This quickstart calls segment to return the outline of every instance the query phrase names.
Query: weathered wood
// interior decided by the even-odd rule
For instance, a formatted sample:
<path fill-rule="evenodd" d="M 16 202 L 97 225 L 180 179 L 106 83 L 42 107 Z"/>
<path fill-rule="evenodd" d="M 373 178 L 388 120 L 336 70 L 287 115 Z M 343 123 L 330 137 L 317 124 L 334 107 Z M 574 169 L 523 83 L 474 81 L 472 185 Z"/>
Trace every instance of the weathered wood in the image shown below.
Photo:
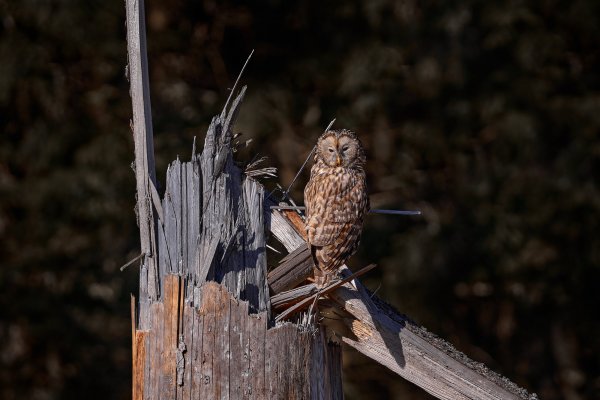
<path fill-rule="evenodd" d="M 185 394 L 189 399 L 189 393 L 190 383 L 189 378 L 190 364 L 188 347 L 192 339 L 193 320 L 191 310 L 186 306 L 185 297 L 185 279 L 180 277 L 178 281 L 179 294 L 178 305 L 178 318 L 175 320 L 178 325 L 176 338 L 177 342 L 176 357 L 176 375 L 177 383 L 176 398 L 181 399 L 185 398 Z"/>
<path fill-rule="evenodd" d="M 332 377 L 329 370 L 317 368 L 323 365 L 340 365 L 340 352 L 334 346 L 328 345 L 322 327 L 315 330 L 308 329 L 304 331 L 298 330 L 295 324 L 285 323 L 267 331 L 267 357 L 265 374 L 268 378 L 268 393 L 266 397 L 270 399 L 343 399 L 340 373 Z"/>
<path fill-rule="evenodd" d="M 266 276 L 265 233 L 264 188 L 251 178 L 244 177 L 234 164 L 229 152 L 222 152 L 227 146 L 231 129 L 216 117 L 209 130 L 202 155 L 193 157 L 191 162 L 175 161 L 169 166 L 158 237 L 158 297 L 140 305 L 146 308 L 146 355 L 141 365 L 145 377 L 134 382 L 148 399 L 171 398 L 258 398 L 342 398 L 341 378 L 328 370 L 339 372 L 341 360 L 339 350 L 331 350 L 323 333 L 315 335 L 305 327 L 290 324 L 283 330 L 269 329 L 270 302 Z M 268 372 L 271 365 L 278 375 L 282 385 L 274 386 L 272 377 Z M 235 110 L 231 110 L 226 119 L 232 124 Z M 231 107 L 238 107 L 242 92 Z M 222 286 L 206 280 L 221 282 Z M 337 365 L 323 364 L 324 360 Z"/>
<path fill-rule="evenodd" d="M 214 291 L 214 303 L 215 322 L 213 328 L 215 332 L 215 343 L 213 355 L 213 385 L 216 390 L 216 399 L 229 399 L 229 395 L 230 377 L 229 372 L 231 363 L 230 358 L 229 340 L 230 316 L 231 297 L 227 291 L 220 288 Z M 207 291 L 207 294 L 212 294 Z"/>
<path fill-rule="evenodd" d="M 270 378 L 266 373 L 266 350 L 267 344 L 266 336 L 268 321 L 265 314 L 254 314 L 249 316 L 246 322 L 249 335 L 246 352 L 249 366 L 247 379 L 244 385 L 244 397 L 251 398 L 262 399 L 266 398 L 267 382 Z"/>
<path fill-rule="evenodd" d="M 276 294 L 293 288 L 306 280 L 312 273 L 314 264 L 307 244 L 303 241 L 301 245 L 299 246 L 280 261 L 278 267 L 269 272 L 267 279 L 272 293 Z M 280 237 L 276 234 L 278 238 Z"/>
<path fill-rule="evenodd" d="M 192 375 L 191 377 L 190 390 L 191 394 L 190 398 L 194 399 L 201 398 L 200 395 L 205 384 L 204 384 L 202 372 L 203 365 L 204 339 L 203 333 L 204 329 L 204 317 L 193 304 L 191 307 L 193 311 L 194 321 L 193 335 L 194 339 L 191 343 L 192 347 L 191 351 L 192 355 L 192 358 L 190 366 Z"/>
<path fill-rule="evenodd" d="M 149 362 L 145 365 L 149 372 L 149 378 L 145 391 L 149 399 L 159 398 L 160 392 L 160 371 L 163 336 L 163 319 L 162 317 L 164 308 L 162 302 L 156 302 L 151 304 L 149 310 L 150 314 L 150 318 L 149 322 L 151 327 L 149 335 Z"/>
<path fill-rule="evenodd" d="M 163 328 L 162 336 L 159 340 L 161 341 L 160 372 L 160 398 L 174 398 L 176 393 L 176 351 L 178 342 L 177 335 L 178 328 L 180 287 L 180 278 L 176 275 L 168 275 L 163 278 L 164 288 L 162 313 L 163 320 L 162 324 Z"/>
<path fill-rule="evenodd" d="M 145 371 L 146 349 L 147 337 L 148 331 L 136 331 L 133 337 L 133 374 L 132 397 L 133 400 L 142 400 L 144 397 L 144 386 L 146 382 Z"/>
<path fill-rule="evenodd" d="M 161 272 L 170 272 L 190 277 L 186 290 L 188 296 L 193 295 L 194 289 L 208 279 L 223 283 L 236 297 L 249 300 L 252 308 L 258 311 L 269 309 L 268 290 L 265 280 L 267 266 L 264 241 L 265 226 L 263 210 L 264 189 L 251 178 L 243 176 L 231 158 L 231 147 L 232 125 L 246 88 L 243 88 L 224 117 L 214 117 L 206 135 L 204 148 L 200 156 L 193 156 L 190 163 L 173 162 L 169 167 L 167 178 L 167 188 L 163 202 L 165 216 L 164 235 L 170 241 L 160 239 L 160 261 L 171 264 L 160 268 Z"/>
<path fill-rule="evenodd" d="M 156 302 L 151 305 L 151 331 L 137 331 L 134 346 L 135 373 L 149 372 L 149 379 L 139 378 L 134 381 L 134 394 L 140 398 L 155 399 L 173 398 L 248 399 L 310 399 L 333 399 L 342 397 L 341 381 L 339 376 L 321 367 L 327 362 L 339 369 L 340 351 L 327 344 L 324 334 L 317 327 L 308 329 L 289 323 L 267 330 L 268 313 L 249 314 L 249 302 L 235 300 L 225 287 L 214 282 L 206 282 L 201 286 L 202 296 L 199 310 L 189 303 L 185 304 L 178 302 L 180 279 L 177 275 L 168 275 L 165 280 L 165 293 L 171 293 L 172 301 L 165 297 L 165 303 Z M 193 337 L 199 340 L 183 339 L 191 351 L 183 370 L 184 378 L 182 388 L 176 382 L 177 352 L 175 348 L 177 329 L 183 332 L 194 331 Z M 150 343 L 151 358 L 147 360 L 145 343 Z M 172 315 L 180 316 L 178 320 L 173 320 Z M 183 311 L 175 311 L 183 304 Z"/>
<path fill-rule="evenodd" d="M 184 222 L 187 226 L 187 233 L 186 237 L 187 245 L 187 264 L 188 268 L 186 272 L 189 276 L 195 267 L 194 263 L 196 259 L 199 246 L 199 238 L 201 226 L 201 217 L 202 203 L 201 205 L 202 184 L 200 166 L 198 162 L 186 163 L 187 191 L 187 217 Z M 197 157 L 193 156 L 192 160 Z"/>
<path fill-rule="evenodd" d="M 230 309 L 234 311 L 230 313 L 229 328 L 229 339 L 231 364 L 229 364 L 230 370 L 229 374 L 230 378 L 229 394 L 231 399 L 242 399 L 245 385 L 247 385 L 248 367 L 249 369 L 248 357 L 245 353 L 246 344 L 249 339 L 246 321 L 242 316 L 248 314 L 248 302 L 239 302 L 234 299 L 230 299 Z M 234 312 L 237 308 L 240 312 Z"/>
<path fill-rule="evenodd" d="M 286 319 L 299 312 L 309 307 L 310 304 L 319 298 L 325 296 L 334 291 L 343 285 L 364 274 L 377 266 L 375 264 L 371 264 L 354 273 L 349 274 L 342 279 L 338 279 L 330 283 L 326 286 L 317 291 L 317 293 L 313 294 L 294 305 L 278 315 L 276 321 Z"/>
<path fill-rule="evenodd" d="M 316 370 L 312 372 L 315 375 L 321 373 L 324 375 L 320 377 L 314 376 L 315 387 L 310 395 L 310 399 L 320 399 L 324 398 L 339 399 L 343 399 L 340 388 L 342 387 L 342 378 L 341 363 L 337 362 L 342 355 L 340 346 L 329 345 L 326 352 L 318 353 L 314 353 L 308 356 L 313 357 L 312 363 L 316 365 L 330 365 L 333 367 L 323 371 Z M 323 343 L 327 342 L 325 331 L 321 326 L 318 332 L 319 338 Z"/>
<path fill-rule="evenodd" d="M 163 203 L 163 207 L 165 220 L 163 221 L 164 231 L 164 237 L 159 233 L 159 238 L 165 239 L 159 241 L 159 258 L 160 262 L 159 269 L 163 278 L 166 274 L 179 273 L 179 265 L 182 261 L 182 237 L 183 233 L 182 206 L 182 185 L 183 185 L 181 173 L 182 167 L 182 163 L 177 159 L 169 165 L 167 171 L 166 188 Z"/>
<path fill-rule="evenodd" d="M 237 298 L 249 300 L 253 311 L 269 310 L 270 304 L 268 290 L 265 277 L 267 272 L 265 245 L 264 197 L 264 188 L 253 179 L 244 176 L 232 160 L 230 143 L 234 118 L 245 91 L 244 87 L 223 119 L 215 116 L 207 133 L 204 150 L 201 155 L 194 155 L 190 162 L 174 161 L 168 166 L 166 188 L 161 205 L 163 220 L 159 221 L 158 238 L 158 250 L 157 299 L 164 296 L 164 277 L 170 273 L 186 277 L 185 284 L 186 299 L 193 299 L 196 288 L 208 279 L 223 283 Z M 149 306 L 142 304 L 140 313 Z M 152 280 L 149 274 L 147 280 Z"/>
<path fill-rule="evenodd" d="M 349 326 L 356 338 L 343 338 L 344 342 L 440 399 L 537 399 L 536 394 L 529 394 L 506 378 L 491 371 L 484 366 L 471 360 L 448 343 L 434 336 L 388 306 L 382 307 L 383 303 L 365 289 L 357 280 L 354 285 L 345 284 L 328 295 L 354 317 Z M 271 232 L 286 248 L 295 246 L 302 237 L 293 223 L 289 222 L 287 228 L 282 226 L 286 220 L 280 219 L 276 230 Z M 283 263 L 277 268 L 287 268 L 288 273 L 304 275 L 305 280 L 310 274 L 301 260 L 294 260 L 294 263 Z M 352 273 L 344 266 L 340 270 L 346 277 Z M 275 276 L 281 272 L 276 269 L 268 276 Z M 292 230 L 296 232 L 296 237 L 290 239 Z M 290 265 L 295 266 L 295 271 L 290 271 Z"/>
<path fill-rule="evenodd" d="M 298 249 L 302 246 L 306 247 L 306 242 L 291 223 L 289 219 L 286 216 L 286 211 L 271 210 L 269 206 L 277 204 L 271 199 L 267 199 L 265 202 L 265 212 L 267 216 L 267 228 L 284 246 L 289 253 L 297 249 Z"/>
<path fill-rule="evenodd" d="M 415 383 L 431 394 L 441 399 L 522 399 L 524 393 L 514 386 L 501 384 L 491 377 L 488 370 L 483 376 L 480 370 L 473 370 L 471 365 L 465 365 L 462 360 L 456 360 L 453 355 L 441 350 L 427 340 L 413 332 L 417 327 L 405 321 L 401 323 L 394 321 L 377 308 L 366 291 L 361 288 L 357 289 L 347 285 L 330 294 L 330 297 L 341 304 L 345 310 L 352 314 L 356 319 L 350 327 L 358 340 L 343 338 L 344 342 L 405 378 Z"/>
<path fill-rule="evenodd" d="M 267 275 L 267 264 L 265 242 L 265 227 L 264 214 L 263 210 L 264 190 L 263 186 L 251 178 L 247 177 L 244 181 L 243 188 L 243 196 L 245 207 L 244 224 L 248 228 L 244 230 L 244 251 L 243 265 L 245 270 L 244 275 L 245 279 L 240 289 L 241 294 L 240 298 L 248 300 L 251 305 L 257 305 L 256 310 L 270 310 L 270 303 L 268 294 Z"/>
<path fill-rule="evenodd" d="M 318 398 L 342 398 L 339 347 L 327 345 L 323 330 L 288 324 L 283 328 L 268 328 L 270 324 L 270 305 L 265 247 L 265 226 L 276 228 L 279 222 L 284 230 L 286 225 L 266 211 L 264 188 L 234 165 L 231 148 L 232 128 L 245 92 L 244 87 L 228 108 L 229 99 L 221 114 L 212 119 L 200 156 L 193 149 L 191 162 L 174 161 L 168 169 L 164 195 L 161 201 L 155 176 L 145 37 L 144 0 L 126 0 L 128 48 L 136 161 L 137 205 L 143 261 L 140 270 L 140 292 L 137 309 L 132 307 L 133 388 L 132 397 L 136 399 L 205 398 L 215 399 Z M 277 370 L 280 385 L 274 386 L 270 366 Z"/>
<path fill-rule="evenodd" d="M 316 285 L 312 283 L 311 283 L 283 292 L 277 294 L 271 297 L 271 305 L 274 310 L 279 311 L 283 310 L 314 294 L 318 292 Z"/>
<path fill-rule="evenodd" d="M 140 276 L 140 300 L 146 303 L 146 298 L 157 299 L 157 253 L 156 230 L 156 215 L 153 208 L 151 185 L 156 187 L 150 96 L 150 92 L 148 80 L 148 66 L 146 53 L 145 30 L 144 0 L 126 0 L 126 17 L 130 92 L 132 100 L 133 118 L 132 127 L 134 136 L 135 154 L 135 165 L 137 196 L 137 210 L 141 249 L 145 255 Z M 146 309 L 142 309 L 140 325 L 144 328 L 146 323 Z"/>
<path fill-rule="evenodd" d="M 181 332 L 183 342 L 186 346 L 186 350 L 184 354 L 183 373 L 183 385 L 181 385 L 181 396 L 178 389 L 177 398 L 188 399 L 192 398 L 193 394 L 192 392 L 194 371 L 196 367 L 196 357 L 195 349 L 200 347 L 198 342 L 199 338 L 196 332 L 198 320 L 196 311 L 192 305 L 184 300 L 183 303 L 183 318 Z"/>
<path fill-rule="evenodd" d="M 200 378 L 202 383 L 199 387 L 199 398 L 204 399 L 216 399 L 216 385 L 214 379 L 214 353 L 216 344 L 215 333 L 217 327 L 216 324 L 217 319 L 215 310 L 218 306 L 212 300 L 215 294 L 207 290 L 203 290 L 202 302 L 200 306 L 199 312 L 204 318 L 204 322 L 202 334 L 203 342 L 201 360 Z"/>

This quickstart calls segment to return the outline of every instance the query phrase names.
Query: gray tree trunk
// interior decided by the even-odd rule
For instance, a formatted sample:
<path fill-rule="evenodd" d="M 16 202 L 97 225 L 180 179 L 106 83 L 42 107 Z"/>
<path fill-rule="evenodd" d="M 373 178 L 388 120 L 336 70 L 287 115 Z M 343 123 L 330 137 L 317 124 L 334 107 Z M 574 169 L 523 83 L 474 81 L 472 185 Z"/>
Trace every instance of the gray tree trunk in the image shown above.
<path fill-rule="evenodd" d="M 275 326 L 271 319 L 265 247 L 266 208 L 263 204 L 265 193 L 263 187 L 253 179 L 245 176 L 233 162 L 231 148 L 232 125 L 245 92 L 244 87 L 228 112 L 214 118 L 207 133 L 202 154 L 193 154 L 191 162 L 175 161 L 168 167 L 165 193 L 162 199 L 154 204 L 157 217 L 157 272 L 141 273 L 139 306 L 135 310 L 136 321 L 133 346 L 134 366 L 134 399 L 151 399 L 202 398 L 209 399 L 319 399 L 342 398 L 340 347 L 327 343 L 323 328 L 312 325 L 305 326 L 288 322 Z M 156 281 L 148 280 L 148 276 L 157 276 Z"/>

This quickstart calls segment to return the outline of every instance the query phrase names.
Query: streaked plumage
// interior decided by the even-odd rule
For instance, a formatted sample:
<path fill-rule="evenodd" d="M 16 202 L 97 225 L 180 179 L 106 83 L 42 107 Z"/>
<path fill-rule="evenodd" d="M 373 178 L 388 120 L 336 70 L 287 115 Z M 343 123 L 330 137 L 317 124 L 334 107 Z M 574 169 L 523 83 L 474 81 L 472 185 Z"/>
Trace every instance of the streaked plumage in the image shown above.
<path fill-rule="evenodd" d="M 315 280 L 320 287 L 326 284 L 337 274 L 338 269 L 351 256 L 356 252 L 362 231 L 364 215 L 368 211 L 369 205 L 364 166 L 366 159 L 361 143 L 352 131 L 345 130 L 327 132 L 318 139 L 314 165 L 311 170 L 311 176 L 304 192 L 306 211 L 306 228 L 308 240 L 316 267 Z"/>

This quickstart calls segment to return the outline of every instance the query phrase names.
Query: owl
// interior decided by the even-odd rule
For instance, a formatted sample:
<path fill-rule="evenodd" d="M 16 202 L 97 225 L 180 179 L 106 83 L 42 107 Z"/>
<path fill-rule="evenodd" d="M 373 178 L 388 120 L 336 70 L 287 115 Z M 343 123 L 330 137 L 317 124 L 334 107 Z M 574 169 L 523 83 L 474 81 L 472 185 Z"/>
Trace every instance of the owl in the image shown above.
<path fill-rule="evenodd" d="M 353 132 L 344 129 L 327 131 L 317 140 L 315 159 L 310 178 L 304 190 L 304 200 L 306 208 L 305 224 L 308 242 L 315 266 L 314 275 L 317 286 L 322 287 L 328 284 L 337 274 L 338 268 L 344 264 L 348 258 L 356 252 L 362 232 L 364 215 L 370 209 L 364 168 L 366 161 L 364 150 L 359 140 Z"/>

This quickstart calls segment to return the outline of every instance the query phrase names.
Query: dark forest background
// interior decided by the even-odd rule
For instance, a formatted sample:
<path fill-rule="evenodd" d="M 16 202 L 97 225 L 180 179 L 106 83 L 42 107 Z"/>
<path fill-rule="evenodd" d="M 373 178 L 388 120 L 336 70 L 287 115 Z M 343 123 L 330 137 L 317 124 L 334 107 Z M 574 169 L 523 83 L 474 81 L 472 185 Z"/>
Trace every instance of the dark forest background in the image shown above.
<path fill-rule="evenodd" d="M 547 399 L 600 399 L 600 73 L 600 2 L 595 0 L 463 1 L 402 0 L 344 1 L 147 1 L 148 42 L 158 179 L 163 181 L 168 162 L 176 157 L 189 160 L 194 135 L 201 143 L 211 116 L 219 112 L 248 53 L 256 51 L 242 81 L 250 86 L 236 129 L 253 142 L 238 156 L 242 162 L 259 153 L 280 170 L 279 182 L 287 186 L 327 123 L 336 116 L 336 126 L 356 130 L 369 151 L 368 174 L 373 207 L 423 210 L 423 218 L 369 216 L 361 249 L 350 265 L 380 264 L 365 282 L 376 293 L 468 355 Z M 140 251 L 134 208 L 133 142 L 129 128 L 131 109 L 125 72 L 126 55 L 124 1 L 0 0 L 0 399 L 130 398 L 130 294 L 137 291 L 136 267 L 119 272 L 119 267 Z M 429 395 L 348 349 L 344 357 L 346 398 L 427 399 Z M 300 201 L 306 173 L 292 195 Z"/>

